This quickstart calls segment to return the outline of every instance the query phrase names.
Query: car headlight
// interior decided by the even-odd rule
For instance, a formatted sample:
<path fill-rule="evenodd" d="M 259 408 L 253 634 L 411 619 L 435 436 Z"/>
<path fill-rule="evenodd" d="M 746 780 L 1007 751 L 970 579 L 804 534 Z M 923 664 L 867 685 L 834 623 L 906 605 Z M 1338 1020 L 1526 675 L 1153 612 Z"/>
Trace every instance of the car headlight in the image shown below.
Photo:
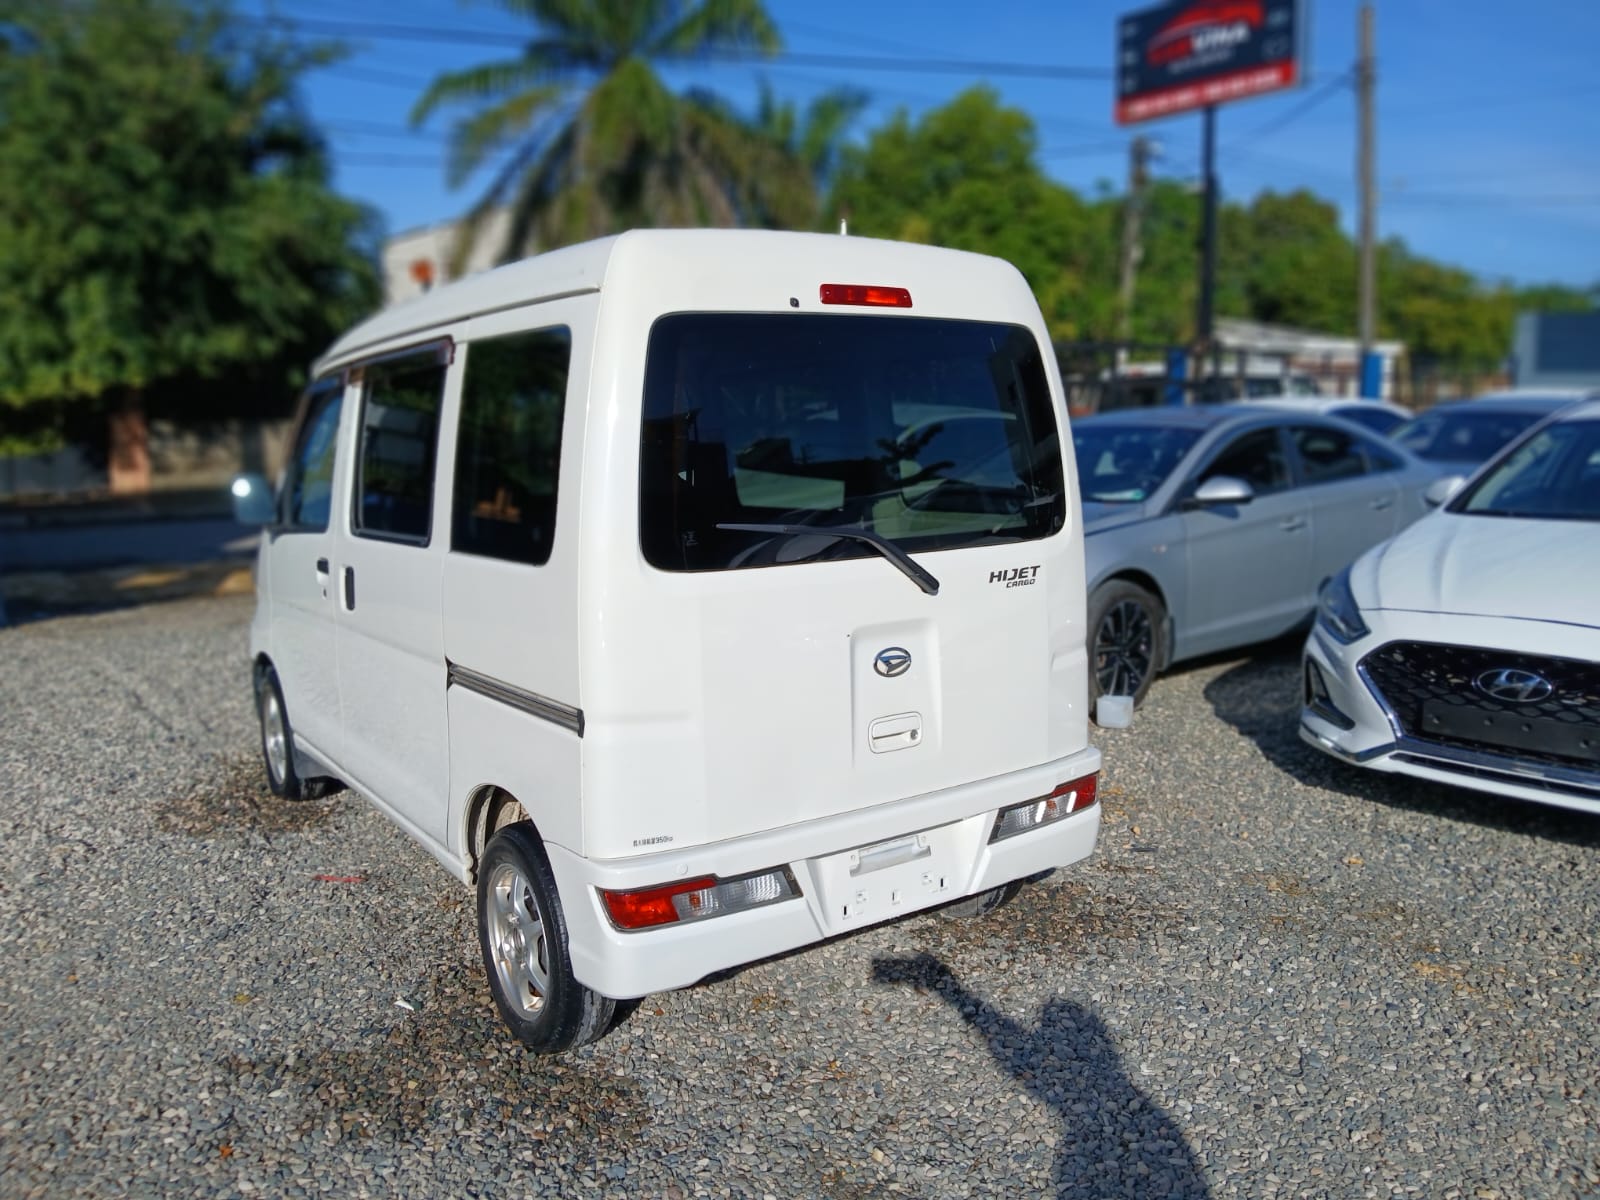
<path fill-rule="evenodd" d="M 1339 643 L 1348 644 L 1368 635 L 1371 631 L 1364 621 L 1350 587 L 1350 568 L 1346 567 L 1324 584 L 1319 592 L 1317 610 L 1318 621 Z"/>

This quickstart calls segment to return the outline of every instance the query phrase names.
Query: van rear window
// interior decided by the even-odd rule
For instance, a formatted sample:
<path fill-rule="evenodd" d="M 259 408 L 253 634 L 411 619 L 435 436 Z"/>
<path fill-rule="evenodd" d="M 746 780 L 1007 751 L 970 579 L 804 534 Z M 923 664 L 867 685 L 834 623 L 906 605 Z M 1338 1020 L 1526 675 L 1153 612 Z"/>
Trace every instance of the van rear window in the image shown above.
<path fill-rule="evenodd" d="M 652 328 L 648 350 L 641 449 L 641 541 L 648 562 L 665 570 L 704 571 L 875 554 L 859 541 L 721 529 L 726 524 L 775 524 L 864 529 L 914 552 L 1046 537 L 1063 527 L 1066 509 L 1058 432 L 1039 345 L 1028 329 L 1004 324 L 920 318 L 853 315 L 695 313 L 664 316 Z"/>

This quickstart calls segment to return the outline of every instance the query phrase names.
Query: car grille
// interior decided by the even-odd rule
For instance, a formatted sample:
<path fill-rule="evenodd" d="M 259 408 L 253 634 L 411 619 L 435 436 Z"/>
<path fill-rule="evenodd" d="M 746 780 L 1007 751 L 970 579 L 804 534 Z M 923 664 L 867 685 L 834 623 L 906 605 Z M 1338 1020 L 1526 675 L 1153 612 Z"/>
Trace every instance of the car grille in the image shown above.
<path fill-rule="evenodd" d="M 1590 770 L 1600 768 L 1600 663 L 1458 645 L 1394 641 L 1371 652 L 1360 662 L 1363 673 L 1398 719 L 1405 734 L 1420 740 Z M 1499 671 L 1526 672 L 1549 684 L 1548 694 L 1535 684 L 1530 698 L 1519 702 L 1492 697 L 1483 690 Z"/>

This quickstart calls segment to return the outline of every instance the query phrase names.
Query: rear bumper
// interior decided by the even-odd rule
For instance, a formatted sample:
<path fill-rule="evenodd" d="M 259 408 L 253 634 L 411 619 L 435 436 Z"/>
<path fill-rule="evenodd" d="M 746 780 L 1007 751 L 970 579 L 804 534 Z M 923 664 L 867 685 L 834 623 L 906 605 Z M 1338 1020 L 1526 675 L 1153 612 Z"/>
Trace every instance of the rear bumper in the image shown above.
<path fill-rule="evenodd" d="M 1019 772 L 872 809 L 830 817 L 712 845 L 615 863 L 587 860 L 552 844 L 546 847 L 563 902 L 573 971 L 580 982 L 604 995 L 622 999 L 685 986 L 716 972 L 941 904 L 1088 857 L 1096 845 L 1100 821 L 1100 805 L 996 843 L 988 841 L 998 810 L 1049 793 L 1057 784 L 1099 772 L 1100 751 L 1090 747 L 1073 756 Z M 598 891 L 656 886 L 707 874 L 725 877 L 788 865 L 803 895 L 777 904 L 693 923 L 632 932 L 616 930 L 604 913 Z M 848 869 L 848 852 L 919 833 L 927 835 L 928 854 L 881 869 Z"/>

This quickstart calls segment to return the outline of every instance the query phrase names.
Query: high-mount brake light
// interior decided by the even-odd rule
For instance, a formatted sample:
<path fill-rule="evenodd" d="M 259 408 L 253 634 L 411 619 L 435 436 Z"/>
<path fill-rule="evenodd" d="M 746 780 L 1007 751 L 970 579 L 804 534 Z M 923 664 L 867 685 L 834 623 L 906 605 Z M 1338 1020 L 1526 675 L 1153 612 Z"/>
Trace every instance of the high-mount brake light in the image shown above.
<path fill-rule="evenodd" d="M 635 930 L 704 919 L 759 907 L 800 895 L 799 889 L 786 867 L 772 869 L 726 880 L 713 877 L 701 877 L 647 889 L 610 891 L 602 890 L 600 894 L 611 922 L 622 930 Z"/>
<path fill-rule="evenodd" d="M 1004 808 L 998 813 L 989 841 L 993 843 L 1053 822 L 1071 814 L 1083 811 L 1097 802 L 1097 775 L 1089 775 L 1059 785 L 1049 795 Z"/>
<path fill-rule="evenodd" d="M 905 288 L 886 286 L 830 283 L 820 285 L 820 297 L 822 304 L 880 307 L 911 308 L 912 302 L 909 290 Z"/>

